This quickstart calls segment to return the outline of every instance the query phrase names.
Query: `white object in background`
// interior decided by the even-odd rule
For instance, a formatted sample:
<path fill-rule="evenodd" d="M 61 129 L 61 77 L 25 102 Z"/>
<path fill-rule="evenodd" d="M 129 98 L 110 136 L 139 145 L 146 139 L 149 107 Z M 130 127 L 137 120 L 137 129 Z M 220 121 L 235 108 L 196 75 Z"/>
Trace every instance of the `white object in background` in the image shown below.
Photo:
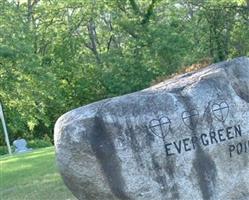
<path fill-rule="evenodd" d="M 25 139 L 20 139 L 22 138 L 15 140 L 13 143 L 13 144 L 15 147 L 15 153 L 23 153 L 28 152 L 32 150 L 32 148 L 27 148 L 27 143 Z"/>
<path fill-rule="evenodd" d="M 5 136 L 5 140 L 7 145 L 9 154 L 12 155 L 10 144 L 7 130 L 4 116 L 2 106 L 0 102 L 0 116 L 2 123 L 3 128 Z"/>

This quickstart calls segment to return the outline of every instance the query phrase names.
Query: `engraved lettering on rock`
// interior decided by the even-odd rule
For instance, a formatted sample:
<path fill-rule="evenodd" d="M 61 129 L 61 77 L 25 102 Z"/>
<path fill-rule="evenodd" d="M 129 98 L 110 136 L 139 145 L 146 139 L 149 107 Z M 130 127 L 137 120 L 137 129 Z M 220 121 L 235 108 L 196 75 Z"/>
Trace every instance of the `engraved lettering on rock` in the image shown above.
<path fill-rule="evenodd" d="M 166 116 L 156 119 L 152 119 L 149 123 L 148 127 L 153 134 L 158 137 L 163 139 L 167 156 L 170 156 L 183 153 L 184 152 L 195 150 L 198 145 L 205 147 L 212 145 L 217 145 L 217 144 L 234 140 L 241 138 L 247 134 L 242 132 L 240 124 L 235 124 L 231 126 L 227 126 L 222 128 L 218 128 L 215 130 L 210 130 L 208 133 L 203 130 L 199 132 L 194 136 L 187 136 L 184 138 L 179 138 L 178 140 L 170 141 L 166 142 L 165 138 L 168 134 L 170 130 L 171 124 L 171 120 Z M 214 118 L 223 123 L 227 118 L 229 113 L 229 106 L 226 101 L 221 101 L 213 103 L 210 109 L 212 113 Z M 187 111 L 182 112 L 182 120 L 185 125 L 191 130 L 195 129 L 200 119 L 200 115 L 198 109 L 194 109 Z M 242 141 L 232 144 L 230 143 L 228 146 L 228 152 L 231 159 L 234 154 L 240 155 L 240 154 L 249 152 L 249 141 Z M 204 111 L 207 112 L 210 102 Z"/>

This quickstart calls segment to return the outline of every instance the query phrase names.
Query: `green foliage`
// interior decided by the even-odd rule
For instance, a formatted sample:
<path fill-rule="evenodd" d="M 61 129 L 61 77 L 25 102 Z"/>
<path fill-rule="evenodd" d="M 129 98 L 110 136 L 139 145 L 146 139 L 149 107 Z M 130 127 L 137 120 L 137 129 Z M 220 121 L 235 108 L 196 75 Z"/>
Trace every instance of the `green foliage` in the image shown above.
<path fill-rule="evenodd" d="M 164 76 L 174 73 L 184 66 L 193 64 L 207 58 L 214 62 L 240 56 L 249 56 L 249 11 L 249 2 L 242 0 L 203 1 L 195 0 L 169 0 L 165 1 L 157 0 L 109 0 L 82 1 L 78 0 L 64 0 L 40 1 L 34 0 L 12 1 L 0 0 L 0 99 L 3 103 L 11 141 L 21 136 L 28 140 L 41 139 L 46 134 L 53 139 L 53 126 L 56 120 L 60 115 L 73 108 L 87 104 L 94 101 L 139 90 L 149 86 L 151 82 L 159 76 Z M 4 143 L 3 135 L 0 131 L 0 144 Z"/>
<path fill-rule="evenodd" d="M 7 146 L 0 146 L 0 155 L 3 155 L 8 154 L 8 150 Z M 12 152 L 14 152 L 14 148 L 12 145 L 11 148 Z"/>
<path fill-rule="evenodd" d="M 35 139 L 28 141 L 27 147 L 28 146 L 30 148 L 35 149 L 40 148 L 49 147 L 53 145 L 50 138 L 46 135 L 45 136 L 43 139 Z"/>
<path fill-rule="evenodd" d="M 49 147 L 53 145 L 53 144 L 50 138 L 46 133 L 45 136 L 41 139 L 35 138 L 37 139 L 33 139 L 29 141 L 27 141 L 27 147 L 30 148 L 35 149 Z M 4 146 L 0 146 L 0 155 L 3 155 L 8 154 L 8 149 L 6 145 Z M 15 148 L 16 147 L 12 146 L 11 147 L 12 152 L 15 152 Z"/>

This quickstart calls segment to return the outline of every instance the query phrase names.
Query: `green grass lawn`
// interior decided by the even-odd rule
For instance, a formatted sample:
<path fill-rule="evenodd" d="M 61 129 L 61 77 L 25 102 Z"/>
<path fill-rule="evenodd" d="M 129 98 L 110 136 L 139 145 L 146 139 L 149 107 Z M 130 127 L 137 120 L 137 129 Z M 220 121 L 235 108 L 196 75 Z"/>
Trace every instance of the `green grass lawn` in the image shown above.
<path fill-rule="evenodd" d="M 50 147 L 33 151 L 28 153 L 11 156 L 4 156 L 0 157 L 0 199 L 3 200 L 76 200 L 71 193 L 66 187 L 63 182 L 59 174 L 56 166 L 55 159 L 54 147 Z"/>

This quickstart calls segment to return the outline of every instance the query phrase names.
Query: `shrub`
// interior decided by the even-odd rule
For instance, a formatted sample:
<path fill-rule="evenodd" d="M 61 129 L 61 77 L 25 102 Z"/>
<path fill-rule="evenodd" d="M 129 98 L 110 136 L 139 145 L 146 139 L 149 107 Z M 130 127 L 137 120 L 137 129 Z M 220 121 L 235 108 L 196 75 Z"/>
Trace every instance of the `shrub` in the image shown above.
<path fill-rule="evenodd" d="M 0 146 L 0 155 L 3 155 L 8 154 L 8 150 L 7 146 Z M 14 147 L 12 146 L 11 145 L 12 153 L 14 152 Z"/>
<path fill-rule="evenodd" d="M 28 141 L 28 145 L 26 145 L 30 148 L 36 149 L 37 148 L 41 148 L 48 147 L 53 145 L 51 141 L 50 140 L 40 139 L 36 139 Z"/>
<path fill-rule="evenodd" d="M 35 149 L 40 148 L 49 147 L 53 145 L 51 140 L 47 134 L 44 134 L 46 135 L 42 138 L 44 139 L 35 139 L 27 141 L 27 147 L 30 148 Z M 8 150 L 7 146 L 0 146 L 0 156 L 3 155 L 8 154 Z M 13 154 L 15 151 L 15 147 L 13 146 L 11 146 L 12 152 Z"/>

